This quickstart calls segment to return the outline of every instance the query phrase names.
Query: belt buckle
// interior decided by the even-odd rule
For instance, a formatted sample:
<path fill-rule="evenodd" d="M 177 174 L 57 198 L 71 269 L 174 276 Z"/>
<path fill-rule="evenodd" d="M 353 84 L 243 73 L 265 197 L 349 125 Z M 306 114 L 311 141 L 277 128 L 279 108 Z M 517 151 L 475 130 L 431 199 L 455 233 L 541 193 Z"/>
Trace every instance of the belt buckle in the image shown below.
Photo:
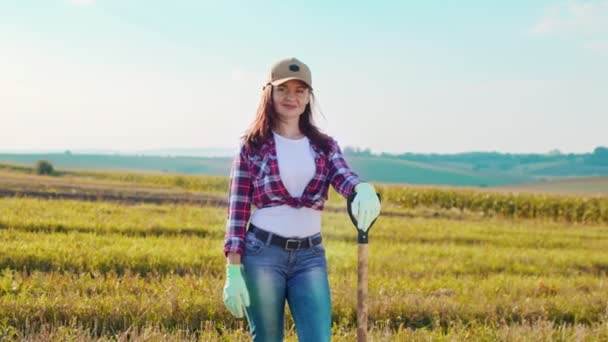
<path fill-rule="evenodd" d="M 289 239 L 286 242 L 285 247 L 283 247 L 287 250 L 291 251 L 300 249 L 301 245 L 302 245 L 302 241 L 301 240 Z M 296 248 L 290 248 L 290 242 L 298 243 Z"/>

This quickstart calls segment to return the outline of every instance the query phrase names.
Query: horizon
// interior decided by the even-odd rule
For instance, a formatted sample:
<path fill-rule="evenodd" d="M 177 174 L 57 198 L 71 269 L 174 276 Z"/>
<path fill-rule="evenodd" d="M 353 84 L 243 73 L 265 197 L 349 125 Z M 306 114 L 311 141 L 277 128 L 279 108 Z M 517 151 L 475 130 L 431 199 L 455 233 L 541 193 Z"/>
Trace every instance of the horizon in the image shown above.
<path fill-rule="evenodd" d="M 3 121 L 0 150 L 113 150 L 124 151 L 203 148 L 236 149 L 239 137 L 251 123 L 269 67 L 280 58 L 296 56 L 311 67 L 314 87 L 323 115 L 315 119 L 319 127 L 337 140 L 342 148 L 370 149 L 374 154 L 387 153 L 453 154 L 479 152 L 546 154 L 555 149 L 565 154 L 591 153 L 595 147 L 607 145 L 608 110 L 603 89 L 608 89 L 608 0 L 586 1 L 579 0 L 491 3 L 470 0 L 456 3 L 378 1 L 373 4 L 312 1 L 289 5 L 276 1 L 267 2 L 263 10 L 250 1 L 208 2 L 186 0 L 175 3 L 126 2 L 117 0 L 51 0 L 43 2 L 27 1 L 0 3 L 0 111 Z M 306 30 L 277 29 L 275 17 L 309 22 Z"/>
<path fill-rule="evenodd" d="M 82 155 L 108 155 L 131 156 L 142 156 L 140 155 L 163 157 L 169 156 L 184 157 L 233 157 L 237 151 L 235 148 L 219 147 L 202 148 L 190 147 L 177 147 L 173 148 L 163 147 L 138 150 L 118 149 L 16 149 L 11 150 L 5 149 L 0 149 L 0 154 L 64 154 L 68 153 Z M 382 154 L 395 155 L 413 154 L 418 155 L 457 155 L 479 153 L 491 153 L 517 155 L 546 155 L 593 154 L 596 147 L 602 147 L 607 148 L 607 146 L 596 146 L 591 151 L 575 152 L 571 152 L 555 149 L 543 152 L 516 152 L 489 150 L 482 150 L 455 152 L 446 153 L 442 152 L 425 152 L 407 151 L 394 153 L 390 152 L 367 150 L 374 156 L 381 156 Z M 365 153 L 365 148 L 347 145 L 341 147 L 343 151 L 349 148 L 357 153 Z M 190 151 L 194 154 L 188 154 L 184 151 Z"/>

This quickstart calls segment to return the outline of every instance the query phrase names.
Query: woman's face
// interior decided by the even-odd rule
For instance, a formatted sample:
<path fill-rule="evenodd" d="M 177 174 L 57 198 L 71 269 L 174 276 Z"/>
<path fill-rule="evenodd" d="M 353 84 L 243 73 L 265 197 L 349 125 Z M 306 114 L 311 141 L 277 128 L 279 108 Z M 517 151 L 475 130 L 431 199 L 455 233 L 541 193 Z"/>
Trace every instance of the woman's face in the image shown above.
<path fill-rule="evenodd" d="M 304 113 L 306 106 L 310 100 L 310 93 L 306 83 L 298 80 L 291 80 L 274 87 L 272 97 L 275 110 L 283 119 L 297 118 Z"/>

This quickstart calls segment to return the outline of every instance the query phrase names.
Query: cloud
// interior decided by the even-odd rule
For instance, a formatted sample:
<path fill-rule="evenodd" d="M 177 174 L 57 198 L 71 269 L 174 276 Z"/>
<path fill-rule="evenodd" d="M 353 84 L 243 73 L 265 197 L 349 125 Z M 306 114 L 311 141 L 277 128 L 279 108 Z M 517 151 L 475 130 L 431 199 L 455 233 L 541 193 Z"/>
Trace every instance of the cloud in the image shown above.
<path fill-rule="evenodd" d="M 546 9 L 544 14 L 537 23 L 534 24 L 530 30 L 534 35 L 552 35 L 569 36 L 573 35 L 578 36 L 594 36 L 608 33 L 608 0 L 594 1 L 579 1 L 573 0 L 567 2 L 552 6 Z"/>
<path fill-rule="evenodd" d="M 95 4 L 95 0 L 65 0 L 69 3 L 74 5 L 83 6 L 87 6 Z"/>

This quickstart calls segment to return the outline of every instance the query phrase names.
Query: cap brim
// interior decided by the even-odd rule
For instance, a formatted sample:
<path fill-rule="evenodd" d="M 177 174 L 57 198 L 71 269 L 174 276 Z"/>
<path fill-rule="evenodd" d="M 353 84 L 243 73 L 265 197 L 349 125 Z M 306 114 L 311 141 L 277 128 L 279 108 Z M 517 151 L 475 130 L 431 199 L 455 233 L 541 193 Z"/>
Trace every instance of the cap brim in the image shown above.
<path fill-rule="evenodd" d="M 274 86 L 277 86 L 291 80 L 298 80 L 303 82 L 310 88 L 312 88 L 310 84 L 306 81 L 303 79 L 299 77 L 289 77 L 285 78 L 279 79 L 268 83 Z"/>

